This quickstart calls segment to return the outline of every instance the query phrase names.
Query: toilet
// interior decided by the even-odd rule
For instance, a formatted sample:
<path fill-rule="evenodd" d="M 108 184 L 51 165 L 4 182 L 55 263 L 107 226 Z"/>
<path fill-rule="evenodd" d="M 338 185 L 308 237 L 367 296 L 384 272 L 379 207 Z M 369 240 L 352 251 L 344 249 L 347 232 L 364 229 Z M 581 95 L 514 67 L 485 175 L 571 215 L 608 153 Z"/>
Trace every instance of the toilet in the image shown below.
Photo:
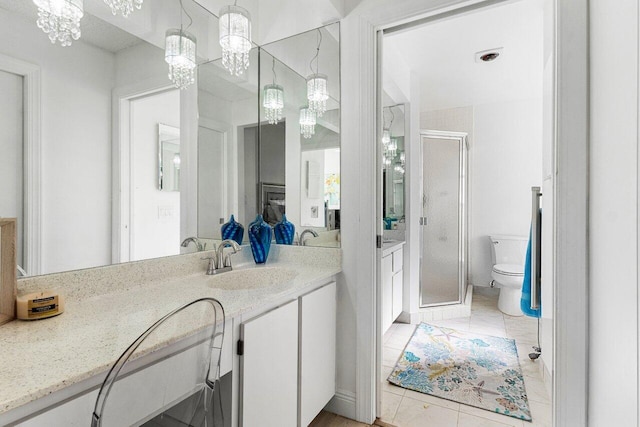
<path fill-rule="evenodd" d="M 524 273 L 524 265 L 528 238 L 524 236 L 516 236 L 495 235 L 490 236 L 492 251 L 492 261 L 493 265 L 491 275 L 495 286 L 500 288 L 498 307 L 500 311 L 508 315 L 515 316 L 523 316 L 520 305 Z"/>

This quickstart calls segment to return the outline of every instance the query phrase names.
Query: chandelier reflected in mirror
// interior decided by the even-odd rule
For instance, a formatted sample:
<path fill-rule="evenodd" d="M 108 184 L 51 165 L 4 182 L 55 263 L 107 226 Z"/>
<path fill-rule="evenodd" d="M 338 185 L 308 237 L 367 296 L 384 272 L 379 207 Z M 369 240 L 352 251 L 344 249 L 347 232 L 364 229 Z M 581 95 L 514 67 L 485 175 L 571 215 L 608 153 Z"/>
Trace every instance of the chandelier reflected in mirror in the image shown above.
<path fill-rule="evenodd" d="M 123 17 L 127 17 L 136 9 L 140 10 L 143 4 L 143 0 L 104 0 L 105 4 L 110 7 L 113 15 L 121 14 Z"/>
<path fill-rule="evenodd" d="M 70 46 L 73 40 L 77 40 L 81 37 L 80 21 L 84 14 L 83 7 L 83 0 L 32 0 L 38 9 L 37 26 L 45 32 L 52 43 L 59 42 L 62 47 Z"/>
<path fill-rule="evenodd" d="M 223 7 L 220 11 L 219 18 L 219 42 L 222 49 L 222 65 L 233 75 L 240 76 L 249 66 L 249 54 L 252 46 L 251 41 L 251 20 L 249 12 L 245 9 L 234 4 Z"/>
<path fill-rule="evenodd" d="M 180 29 L 171 29 L 166 31 L 165 60 L 169 66 L 169 71 L 168 76 L 177 88 L 184 89 L 195 82 L 196 56 L 196 38 L 189 33 Z"/>
<path fill-rule="evenodd" d="M 263 102 L 264 112 L 269 124 L 276 124 L 281 120 L 284 107 L 284 90 L 282 86 L 276 84 L 275 57 L 272 57 L 273 62 L 272 69 L 272 75 L 273 79 L 271 84 L 266 85 L 263 90 Z"/>
<path fill-rule="evenodd" d="M 322 41 L 322 33 L 320 29 L 318 29 L 318 41 L 315 55 L 310 62 L 310 67 L 312 74 L 306 78 L 307 86 L 307 97 L 310 110 L 315 112 L 317 117 L 321 117 L 326 111 L 326 105 L 329 97 L 328 92 L 328 79 L 326 75 L 318 73 L 320 48 Z M 315 71 L 314 72 L 313 65 L 314 59 L 316 63 Z"/>
<path fill-rule="evenodd" d="M 311 111 L 309 107 L 305 106 L 300 109 L 300 116 L 299 121 L 300 127 L 300 131 L 302 135 L 305 139 L 309 139 L 315 134 L 316 116 L 315 112 Z"/>

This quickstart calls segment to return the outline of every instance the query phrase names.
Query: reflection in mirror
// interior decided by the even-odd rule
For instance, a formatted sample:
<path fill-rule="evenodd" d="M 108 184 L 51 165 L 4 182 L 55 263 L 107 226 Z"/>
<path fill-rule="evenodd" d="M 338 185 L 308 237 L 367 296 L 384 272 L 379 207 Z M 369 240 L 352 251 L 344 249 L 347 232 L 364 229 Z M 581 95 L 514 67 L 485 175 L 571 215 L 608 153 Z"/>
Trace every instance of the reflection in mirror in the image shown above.
<path fill-rule="evenodd" d="M 220 227 L 233 214 L 236 220 L 245 226 L 244 243 L 248 242 L 247 226 L 259 213 L 269 225 L 274 226 L 286 216 L 299 234 L 306 229 L 313 229 L 320 237 L 310 237 L 304 242 L 324 246 L 339 246 L 340 172 L 339 46 L 339 23 L 301 34 L 251 50 L 249 69 L 240 77 L 231 76 L 223 70 L 220 59 L 200 65 L 198 72 L 198 202 L 197 237 L 220 240 Z M 323 39 L 318 57 L 318 72 L 327 75 L 329 85 L 326 112 L 318 118 L 311 138 L 303 138 L 300 123 L 300 107 L 308 104 L 306 76 L 317 71 L 315 59 L 311 70 L 310 64 L 317 52 L 319 33 Z M 220 151 L 203 153 L 203 146 L 213 139 L 218 134 Z M 309 160 L 313 160 L 312 173 L 305 169 Z M 313 182 L 311 195 L 307 183 L 310 176 Z"/>
<path fill-rule="evenodd" d="M 405 213 L 404 207 L 405 193 L 405 146 L 404 142 L 405 122 L 404 104 L 387 106 L 383 110 L 383 118 L 384 122 L 383 129 L 383 195 L 384 229 L 389 230 L 398 229 L 399 223 L 404 223 Z"/>
<path fill-rule="evenodd" d="M 285 102 L 280 125 L 284 121 L 285 167 L 286 218 L 294 224 L 298 235 L 308 229 L 316 233 L 317 237 L 308 232 L 302 244 L 310 245 L 340 247 L 340 74 L 339 70 L 340 38 L 339 24 L 336 23 L 263 46 L 261 60 L 261 85 L 278 85 L 283 89 Z M 261 142 L 271 139 L 270 133 L 273 126 L 268 123 L 268 113 L 264 106 L 265 91 L 262 91 L 261 130 Z M 307 108 L 316 106 L 325 92 L 326 98 L 316 112 L 310 112 L 315 123 L 309 132 L 305 131 L 303 124 L 307 123 L 301 113 Z M 326 93 L 323 78 L 318 85 L 318 74 L 326 78 Z"/>
<path fill-rule="evenodd" d="M 245 226 L 254 219 L 257 213 L 256 176 L 258 169 L 258 64 L 259 48 L 254 48 L 250 53 L 250 66 L 239 76 L 231 75 L 224 67 L 221 59 L 201 64 L 198 68 L 197 90 L 198 94 L 198 128 L 197 135 L 198 157 L 197 177 L 198 193 L 197 238 L 221 240 L 221 227 L 229 218 L 232 213 L 237 221 Z M 245 214 L 247 203 L 252 208 Z M 246 235 L 243 242 L 248 242 Z"/>
<path fill-rule="evenodd" d="M 179 128 L 162 124 L 158 124 L 158 143 L 159 159 L 158 182 L 160 191 L 180 191 L 180 167 L 181 163 L 180 148 L 180 132 Z"/>
<path fill-rule="evenodd" d="M 69 46 L 52 45 L 47 36 L 36 24 L 38 12 L 33 1 L 0 0 L 0 35 L 4 43 L 0 60 L 0 87 L 2 110 L 13 112 L 2 116 L 3 135 L 0 139 L 0 216 L 18 216 L 19 231 L 18 244 L 20 263 L 28 275 L 57 272 L 176 253 L 179 247 L 180 193 L 161 191 L 158 186 L 158 123 L 180 127 L 181 93 L 168 94 L 174 86 L 167 76 L 169 67 L 165 61 L 165 37 L 167 29 L 180 27 L 181 7 L 178 1 L 147 2 L 127 18 L 115 16 L 103 2 L 87 2 L 80 24 L 82 36 Z M 194 21 L 188 30 L 197 38 L 197 63 L 220 57 L 220 48 L 216 39 L 208 36 L 218 33 L 218 19 L 192 0 L 183 0 L 182 5 Z M 163 94 L 170 98 L 172 117 L 154 117 L 143 104 L 145 98 Z M 170 224 L 172 233 L 157 233 L 158 228 Z M 122 143 L 122 150 L 112 149 L 113 142 Z M 174 190 L 184 179 L 173 180 Z M 24 98 L 25 89 L 36 92 Z M 5 179 L 5 174 L 21 179 Z M 181 153 L 181 172 L 185 162 Z M 128 121 L 137 114 L 138 121 Z M 127 141 L 118 140 L 128 134 Z M 131 175 L 128 181 L 119 178 Z"/>

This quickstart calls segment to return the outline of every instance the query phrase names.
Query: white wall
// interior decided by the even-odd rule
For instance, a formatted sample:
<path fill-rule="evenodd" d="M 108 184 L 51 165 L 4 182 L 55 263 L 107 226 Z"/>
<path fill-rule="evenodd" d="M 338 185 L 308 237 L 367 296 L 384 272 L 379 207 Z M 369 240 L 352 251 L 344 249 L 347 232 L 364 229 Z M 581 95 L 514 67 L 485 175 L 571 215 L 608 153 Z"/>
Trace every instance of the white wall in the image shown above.
<path fill-rule="evenodd" d="M 0 70 L 0 91 L 2 95 L 0 99 L 0 142 L 0 184 L 0 217 L 9 218 L 18 218 L 16 238 L 16 260 L 17 264 L 24 267 L 23 256 L 23 224 L 22 220 L 23 210 L 23 110 L 23 76 Z"/>
<path fill-rule="evenodd" d="M 0 10 L 0 35 L 3 41 L 0 47 L 0 53 L 41 66 L 42 78 L 42 237 L 42 273 L 47 273 L 109 264 L 111 260 L 111 170 L 110 166 L 111 146 L 110 136 L 111 90 L 113 86 L 115 61 L 112 54 L 78 41 L 70 49 L 51 44 L 46 35 L 30 21 Z"/>
<path fill-rule="evenodd" d="M 590 130 L 589 271 L 589 412 L 589 426 L 634 426 L 638 425 L 638 277 L 638 102 L 639 95 L 638 74 L 638 2 L 630 0 L 612 2 L 605 0 L 589 1 L 590 27 L 590 87 L 591 93 Z"/>
<path fill-rule="evenodd" d="M 542 105 L 540 99 L 535 99 L 495 104 L 479 105 L 474 107 L 474 127 L 469 185 L 470 194 L 469 229 L 470 266 L 468 281 L 474 285 L 487 286 L 491 280 L 492 257 L 488 235 L 497 234 L 528 236 L 531 218 L 531 186 L 541 186 L 542 178 Z"/>
<path fill-rule="evenodd" d="M 158 123 L 180 128 L 180 93 L 178 89 L 158 94 L 152 95 L 132 101 L 131 105 L 132 183 L 132 241 L 131 260 L 138 260 L 179 254 L 180 242 L 180 192 L 160 191 L 158 187 Z"/>

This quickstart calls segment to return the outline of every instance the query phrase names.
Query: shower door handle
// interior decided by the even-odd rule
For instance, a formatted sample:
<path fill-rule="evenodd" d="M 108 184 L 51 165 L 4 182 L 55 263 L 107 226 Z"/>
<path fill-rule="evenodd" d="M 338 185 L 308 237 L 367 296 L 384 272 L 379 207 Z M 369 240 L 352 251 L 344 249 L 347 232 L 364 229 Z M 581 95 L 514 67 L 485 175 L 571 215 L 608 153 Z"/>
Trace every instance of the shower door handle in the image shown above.
<path fill-rule="evenodd" d="M 530 308 L 533 310 L 539 309 L 540 305 L 538 294 L 540 288 L 541 268 L 541 223 L 540 200 L 542 194 L 540 191 L 540 187 L 532 187 L 532 209 L 531 232 L 531 244 L 530 285 L 531 299 Z"/>
<path fill-rule="evenodd" d="M 427 217 L 420 217 L 419 222 L 420 225 L 422 226 L 426 226 L 427 224 Z"/>

